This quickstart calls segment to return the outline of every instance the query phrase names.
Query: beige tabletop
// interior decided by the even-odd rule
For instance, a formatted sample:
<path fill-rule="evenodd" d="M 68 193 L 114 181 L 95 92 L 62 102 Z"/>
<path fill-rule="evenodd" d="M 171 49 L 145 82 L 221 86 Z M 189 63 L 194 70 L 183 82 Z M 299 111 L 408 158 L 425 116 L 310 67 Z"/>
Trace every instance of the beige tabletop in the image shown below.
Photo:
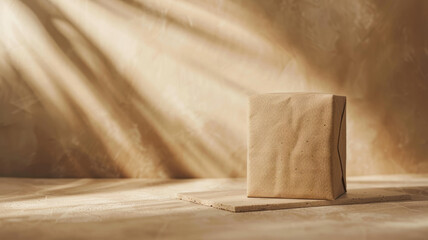
<path fill-rule="evenodd" d="M 288 239 L 383 239 L 428 239 L 428 175 L 397 175 L 393 176 L 372 176 L 348 178 L 348 186 L 355 188 L 374 188 L 391 189 L 410 194 L 412 199 L 408 201 L 339 206 L 330 206 L 244 213 L 234 213 L 211 208 L 175 199 L 178 192 L 237 189 L 245 187 L 245 179 L 203 179 L 179 180 L 117 179 L 38 179 L 0 178 L 0 239 L 173 239 Z"/>

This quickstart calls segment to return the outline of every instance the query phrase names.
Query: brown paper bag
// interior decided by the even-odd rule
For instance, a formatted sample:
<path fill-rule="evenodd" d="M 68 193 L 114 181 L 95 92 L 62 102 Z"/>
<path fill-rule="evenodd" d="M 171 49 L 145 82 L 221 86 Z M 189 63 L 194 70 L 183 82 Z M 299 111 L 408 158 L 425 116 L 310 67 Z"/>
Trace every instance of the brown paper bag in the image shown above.
<path fill-rule="evenodd" d="M 270 94 L 263 94 L 250 97 L 248 150 L 247 169 L 247 197 L 275 197 L 282 198 L 335 199 L 346 192 L 346 97 L 329 94 L 307 93 L 274 93 Z"/>

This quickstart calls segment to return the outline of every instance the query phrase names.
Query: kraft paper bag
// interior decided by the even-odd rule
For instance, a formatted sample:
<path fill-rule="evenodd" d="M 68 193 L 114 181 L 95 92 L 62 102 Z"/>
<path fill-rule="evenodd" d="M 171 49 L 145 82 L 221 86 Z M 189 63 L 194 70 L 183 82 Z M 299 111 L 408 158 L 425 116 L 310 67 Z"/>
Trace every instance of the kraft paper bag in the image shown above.
<path fill-rule="evenodd" d="M 310 199 L 322 199 L 333 200 L 346 192 L 346 97 L 329 94 L 309 93 L 274 93 L 251 96 L 249 102 L 249 126 L 247 172 L 247 197 L 301 198 Z"/>

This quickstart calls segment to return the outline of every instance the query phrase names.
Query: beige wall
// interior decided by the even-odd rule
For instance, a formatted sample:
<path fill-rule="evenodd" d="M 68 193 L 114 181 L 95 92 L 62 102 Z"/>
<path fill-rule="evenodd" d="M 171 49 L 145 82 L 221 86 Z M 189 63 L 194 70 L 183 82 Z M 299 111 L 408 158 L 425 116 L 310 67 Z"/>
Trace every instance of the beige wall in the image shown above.
<path fill-rule="evenodd" d="M 245 176 L 247 96 L 255 93 L 302 91 L 329 92 L 348 96 L 348 175 L 392 173 L 428 173 L 428 1 L 407 0 L 397 1 L 368 0 L 354 1 L 247 1 L 193 0 L 123 1 L 51 0 L 35 1 L 1 0 L 0 7 L 0 176 L 57 177 L 232 177 Z"/>

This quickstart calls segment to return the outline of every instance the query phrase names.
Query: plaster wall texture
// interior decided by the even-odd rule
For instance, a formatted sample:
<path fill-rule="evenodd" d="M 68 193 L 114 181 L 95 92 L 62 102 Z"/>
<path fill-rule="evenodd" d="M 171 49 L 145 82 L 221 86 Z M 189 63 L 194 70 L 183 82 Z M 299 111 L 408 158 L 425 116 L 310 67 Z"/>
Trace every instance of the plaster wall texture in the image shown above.
<path fill-rule="evenodd" d="M 242 177 L 246 175 L 247 100 L 250 95 L 271 92 L 323 92 L 347 96 L 348 143 L 347 174 L 354 175 L 408 173 L 428 173 L 428 111 L 426 107 L 428 100 L 428 1 L 399 1 L 362 0 L 358 1 L 308 1 L 242 0 L 233 1 L 207 0 L 159 1 L 139 0 L 132 1 L 60 0 L 1 0 L 0 6 L 0 176 L 33 177 Z"/>

